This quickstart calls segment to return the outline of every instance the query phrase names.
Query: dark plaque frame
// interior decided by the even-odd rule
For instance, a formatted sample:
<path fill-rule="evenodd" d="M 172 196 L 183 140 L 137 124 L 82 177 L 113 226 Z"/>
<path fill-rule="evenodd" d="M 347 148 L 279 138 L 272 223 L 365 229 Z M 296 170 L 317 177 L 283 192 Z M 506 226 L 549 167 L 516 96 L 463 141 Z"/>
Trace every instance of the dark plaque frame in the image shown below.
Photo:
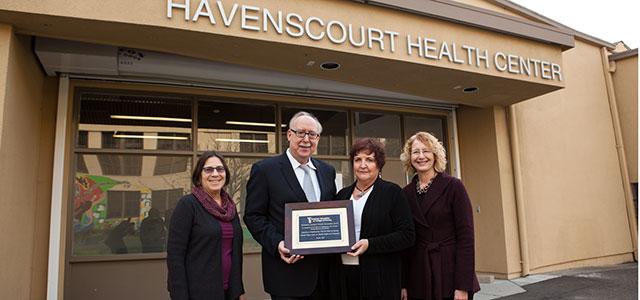
<path fill-rule="evenodd" d="M 334 253 L 345 253 L 351 251 L 351 246 L 356 243 L 355 238 L 354 216 L 352 203 L 349 199 L 336 201 L 307 202 L 285 203 L 285 247 L 291 250 L 290 254 L 295 255 L 321 254 Z M 292 217 L 294 211 L 304 211 L 311 212 L 320 209 L 338 209 L 346 211 L 347 224 L 341 224 L 340 231 L 347 230 L 348 238 L 348 245 L 325 246 L 309 248 L 293 248 L 292 244 L 293 240 L 293 228 L 300 228 L 299 224 L 292 222 L 299 222 Z M 321 213 L 313 216 L 323 216 Z"/>

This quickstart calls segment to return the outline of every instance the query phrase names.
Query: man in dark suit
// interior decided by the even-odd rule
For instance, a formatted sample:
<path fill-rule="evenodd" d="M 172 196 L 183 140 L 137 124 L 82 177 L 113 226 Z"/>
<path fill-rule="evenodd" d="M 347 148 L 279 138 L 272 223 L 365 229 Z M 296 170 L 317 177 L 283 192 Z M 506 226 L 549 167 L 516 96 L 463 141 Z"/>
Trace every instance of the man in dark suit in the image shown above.
<path fill-rule="evenodd" d="M 324 258 L 318 255 L 312 255 L 305 257 L 297 255 L 289 255 L 290 251 L 284 245 L 284 213 L 285 203 L 298 202 L 315 202 L 333 199 L 336 192 L 335 181 L 335 169 L 326 163 L 311 157 L 317 148 L 322 126 L 314 116 L 305 112 L 298 112 L 291 119 L 287 133 L 289 148 L 281 155 L 263 160 L 254 164 L 247 185 L 247 193 L 244 220 L 254 239 L 262 245 L 262 272 L 265 291 L 271 294 L 271 300 L 294 300 L 327 299 L 325 288 L 326 276 Z"/>

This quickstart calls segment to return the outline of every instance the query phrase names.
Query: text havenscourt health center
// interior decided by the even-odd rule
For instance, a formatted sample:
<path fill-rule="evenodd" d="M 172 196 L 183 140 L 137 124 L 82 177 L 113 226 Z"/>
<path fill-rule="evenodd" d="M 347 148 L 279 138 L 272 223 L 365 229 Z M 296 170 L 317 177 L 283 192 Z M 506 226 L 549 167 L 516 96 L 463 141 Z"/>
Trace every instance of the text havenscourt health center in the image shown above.
<path fill-rule="evenodd" d="M 201 18 L 207 19 L 211 25 L 217 26 L 221 22 L 226 27 L 230 27 L 236 19 L 240 19 L 240 28 L 247 31 L 262 32 L 274 31 L 281 35 L 285 34 L 293 38 L 299 38 L 305 36 L 315 41 L 328 40 L 334 44 L 342 45 L 347 44 L 353 47 L 359 48 L 363 47 L 396 53 L 398 47 L 404 47 L 404 52 L 410 56 L 417 56 L 427 59 L 457 64 L 466 64 L 487 69 L 493 66 L 498 71 L 537 77 L 542 79 L 562 81 L 562 74 L 560 65 L 545 60 L 526 57 L 500 52 L 491 53 L 487 50 L 464 44 L 458 45 L 454 42 L 440 41 L 426 37 L 408 35 L 403 36 L 398 32 L 363 26 L 356 26 L 335 20 L 324 20 L 315 16 L 304 17 L 295 12 L 285 13 L 281 11 L 271 11 L 267 9 L 254 6 L 224 3 L 221 1 L 199 0 L 197 7 L 193 8 L 188 0 L 167 0 L 167 18 L 172 19 L 174 13 L 179 11 L 183 14 L 186 21 L 196 22 Z"/>

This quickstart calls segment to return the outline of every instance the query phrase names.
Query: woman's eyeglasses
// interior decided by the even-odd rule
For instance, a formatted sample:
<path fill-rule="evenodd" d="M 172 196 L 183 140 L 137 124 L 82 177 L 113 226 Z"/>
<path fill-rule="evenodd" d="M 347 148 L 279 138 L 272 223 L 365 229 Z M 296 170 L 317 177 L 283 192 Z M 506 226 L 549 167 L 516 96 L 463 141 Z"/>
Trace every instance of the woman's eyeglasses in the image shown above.
<path fill-rule="evenodd" d="M 214 171 L 216 171 L 221 174 L 226 172 L 225 168 L 222 166 L 218 166 L 214 167 L 205 167 L 203 168 L 203 172 L 206 174 L 213 174 Z"/>
<path fill-rule="evenodd" d="M 412 156 L 420 156 L 422 154 L 426 155 L 432 152 L 432 151 L 425 149 L 415 149 L 417 150 L 413 150 L 411 153 Z"/>

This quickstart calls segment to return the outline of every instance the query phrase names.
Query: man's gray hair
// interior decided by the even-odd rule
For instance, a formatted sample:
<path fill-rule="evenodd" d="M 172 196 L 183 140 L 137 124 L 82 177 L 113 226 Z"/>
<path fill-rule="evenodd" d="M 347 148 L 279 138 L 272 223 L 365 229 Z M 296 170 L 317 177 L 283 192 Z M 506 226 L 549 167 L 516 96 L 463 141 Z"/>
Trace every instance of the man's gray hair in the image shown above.
<path fill-rule="evenodd" d="M 292 129 L 297 130 L 297 128 L 293 128 L 294 121 L 298 118 L 306 116 L 311 118 L 315 121 L 317 129 L 317 133 L 320 134 L 322 133 L 322 126 L 318 119 L 312 114 L 308 112 L 302 111 L 298 111 L 290 120 L 289 125 L 289 129 Z"/>

